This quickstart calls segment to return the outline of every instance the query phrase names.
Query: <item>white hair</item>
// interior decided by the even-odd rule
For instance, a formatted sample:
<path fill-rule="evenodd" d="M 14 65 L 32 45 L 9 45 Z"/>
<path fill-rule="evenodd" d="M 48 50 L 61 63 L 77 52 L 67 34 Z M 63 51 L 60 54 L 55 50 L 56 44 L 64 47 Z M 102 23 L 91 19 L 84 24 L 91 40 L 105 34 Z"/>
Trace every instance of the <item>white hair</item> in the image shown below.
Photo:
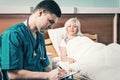
<path fill-rule="evenodd" d="M 78 28 L 78 30 L 76 34 L 78 36 L 83 36 L 83 34 L 81 32 L 81 26 L 80 21 L 76 18 L 71 18 L 67 20 L 64 26 L 66 28 L 72 24 L 73 21 L 77 26 Z"/>

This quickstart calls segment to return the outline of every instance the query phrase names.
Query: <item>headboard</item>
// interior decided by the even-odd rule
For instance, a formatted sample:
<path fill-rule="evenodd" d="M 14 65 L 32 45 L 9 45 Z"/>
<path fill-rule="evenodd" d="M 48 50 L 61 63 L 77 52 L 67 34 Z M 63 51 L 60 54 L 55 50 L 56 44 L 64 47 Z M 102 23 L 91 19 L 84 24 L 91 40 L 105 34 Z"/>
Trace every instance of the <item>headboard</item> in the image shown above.
<path fill-rule="evenodd" d="M 69 18 L 76 17 L 78 18 L 81 24 L 81 29 L 82 33 L 84 33 L 97 34 L 98 36 L 98 42 L 104 43 L 105 44 L 109 44 L 113 42 L 113 23 L 114 15 L 112 14 L 63 14 L 61 18 L 59 19 L 57 23 L 52 26 L 54 28 L 52 29 L 63 27 L 65 23 Z M 45 38 L 48 38 L 49 37 L 47 33 L 45 33 Z"/>
<path fill-rule="evenodd" d="M 65 22 L 70 18 L 72 17 L 76 17 L 80 20 L 81 24 L 81 29 L 82 33 L 86 33 L 95 34 L 95 32 L 98 36 L 98 42 L 104 43 L 105 44 L 109 44 L 113 42 L 113 26 L 114 14 L 94 14 L 96 13 L 92 14 L 93 13 L 89 14 L 85 13 L 87 14 L 62 14 L 61 18 L 59 19 L 57 23 L 52 26 L 54 28 L 63 27 Z M 27 18 L 28 18 L 30 14 L 0 14 L 0 34 L 6 29 L 12 25 L 19 22 L 23 21 Z M 46 31 L 45 36 L 45 38 L 48 38 L 49 37 Z M 120 44 L 120 39 L 118 34 L 117 36 L 117 40 L 119 41 Z M 120 22 L 119 17 L 118 15 L 118 26 L 120 25 L 119 22 Z M 119 27 L 116 29 L 119 31 L 117 31 L 119 35 L 120 30 L 119 32 L 120 28 Z"/>

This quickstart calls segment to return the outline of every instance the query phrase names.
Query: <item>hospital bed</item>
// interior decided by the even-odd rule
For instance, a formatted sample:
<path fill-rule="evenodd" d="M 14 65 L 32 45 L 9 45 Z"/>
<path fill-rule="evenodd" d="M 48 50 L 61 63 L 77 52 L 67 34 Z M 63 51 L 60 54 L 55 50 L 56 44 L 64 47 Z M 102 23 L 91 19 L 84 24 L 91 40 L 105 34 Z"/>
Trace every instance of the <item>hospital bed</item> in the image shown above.
<path fill-rule="evenodd" d="M 60 35 L 59 33 L 63 33 L 61 31 L 63 31 L 62 28 L 58 28 L 58 29 L 52 29 L 48 31 L 49 37 L 48 39 L 45 39 L 45 43 L 46 43 L 46 49 L 49 57 L 49 60 L 50 60 L 50 65 L 49 65 L 53 69 L 56 68 L 57 66 L 56 64 L 57 62 L 60 61 L 60 57 L 59 56 L 60 54 L 58 54 L 59 52 L 57 54 L 56 41 L 58 41 L 59 42 L 60 38 L 57 38 L 62 36 L 57 36 L 58 34 Z M 88 37 L 94 41 L 97 41 L 98 38 L 98 35 L 96 34 L 85 33 L 83 34 L 84 36 Z M 57 34 L 55 35 L 56 32 L 55 31 L 57 31 Z M 60 32 L 58 30 L 60 30 Z M 53 35 L 52 33 L 54 33 Z M 74 77 L 76 77 L 75 75 Z M 52 41 L 52 40 L 54 40 Z M 55 41 L 55 43 L 54 42 Z M 56 36 L 57 36 L 57 37 Z M 52 39 L 51 39 L 52 38 Z M 54 39 L 55 39 L 55 40 Z M 59 40 L 58 40 L 59 39 Z M 72 76 L 73 77 L 73 76 Z"/>
<path fill-rule="evenodd" d="M 79 58 L 80 62 L 82 58 L 82 64 L 84 64 L 81 68 L 83 69 L 81 70 L 85 70 L 89 72 L 89 76 L 91 76 L 93 78 L 98 78 L 96 79 L 92 79 L 95 80 L 119 80 L 120 78 L 120 74 L 119 69 L 120 71 L 120 65 L 119 61 L 120 57 L 120 45 L 116 43 L 112 43 L 108 45 L 106 45 L 102 43 L 97 43 L 99 37 L 100 36 L 96 34 L 84 33 L 83 34 L 83 35 L 88 37 L 93 40 L 93 43 L 94 41 L 96 46 L 93 46 L 89 45 L 90 47 L 86 46 L 91 49 L 87 49 L 86 47 L 83 48 L 88 50 L 83 50 L 86 52 L 82 53 L 87 56 L 83 56 Z M 47 53 L 48 51 L 49 56 L 51 56 L 51 59 L 50 60 L 52 68 L 56 68 L 57 67 L 56 63 L 61 60 L 59 56 L 60 56 L 59 48 L 58 46 L 62 38 L 60 37 L 63 36 L 64 32 L 63 33 L 63 28 L 58 28 L 54 29 L 48 30 L 49 38 L 45 39 L 46 47 Z M 79 49 L 83 51 L 81 43 L 79 46 L 75 47 L 76 51 Z M 77 53 L 81 52 L 80 50 L 79 52 L 75 52 Z M 106 78 L 108 79 L 104 79 L 104 77 Z M 95 48 L 96 50 L 92 49 Z M 114 74 L 117 73 L 116 75 Z M 110 76 L 113 75 L 115 76 Z M 95 51 L 92 51 L 93 50 Z M 89 53 L 91 54 L 88 54 Z M 84 63 L 85 61 L 85 64 Z"/>

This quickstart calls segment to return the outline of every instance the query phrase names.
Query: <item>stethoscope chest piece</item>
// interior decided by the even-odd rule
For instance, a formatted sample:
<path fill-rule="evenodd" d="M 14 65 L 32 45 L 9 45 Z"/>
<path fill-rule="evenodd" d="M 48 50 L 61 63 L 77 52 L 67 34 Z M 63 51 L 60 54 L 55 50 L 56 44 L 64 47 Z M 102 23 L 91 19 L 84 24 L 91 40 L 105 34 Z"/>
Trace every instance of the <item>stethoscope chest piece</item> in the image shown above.
<path fill-rule="evenodd" d="M 40 60 L 45 60 L 47 58 L 43 57 L 40 57 Z"/>
<path fill-rule="evenodd" d="M 35 56 L 36 58 L 37 54 L 34 50 L 33 55 L 34 58 Z"/>

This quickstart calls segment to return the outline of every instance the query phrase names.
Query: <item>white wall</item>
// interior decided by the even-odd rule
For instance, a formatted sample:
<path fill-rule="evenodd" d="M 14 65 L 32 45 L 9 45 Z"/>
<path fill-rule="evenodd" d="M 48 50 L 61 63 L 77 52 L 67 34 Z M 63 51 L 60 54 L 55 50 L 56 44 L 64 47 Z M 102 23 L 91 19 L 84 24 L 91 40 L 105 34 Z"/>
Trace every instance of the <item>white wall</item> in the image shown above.
<path fill-rule="evenodd" d="M 120 0 L 54 0 L 62 7 L 107 7 L 114 8 L 118 8 L 120 3 L 119 4 Z M 39 2 L 43 0 L 0 0 L 0 5 L 6 5 L 11 6 L 9 5 L 18 6 L 28 6 L 33 7 L 39 3 Z"/>

